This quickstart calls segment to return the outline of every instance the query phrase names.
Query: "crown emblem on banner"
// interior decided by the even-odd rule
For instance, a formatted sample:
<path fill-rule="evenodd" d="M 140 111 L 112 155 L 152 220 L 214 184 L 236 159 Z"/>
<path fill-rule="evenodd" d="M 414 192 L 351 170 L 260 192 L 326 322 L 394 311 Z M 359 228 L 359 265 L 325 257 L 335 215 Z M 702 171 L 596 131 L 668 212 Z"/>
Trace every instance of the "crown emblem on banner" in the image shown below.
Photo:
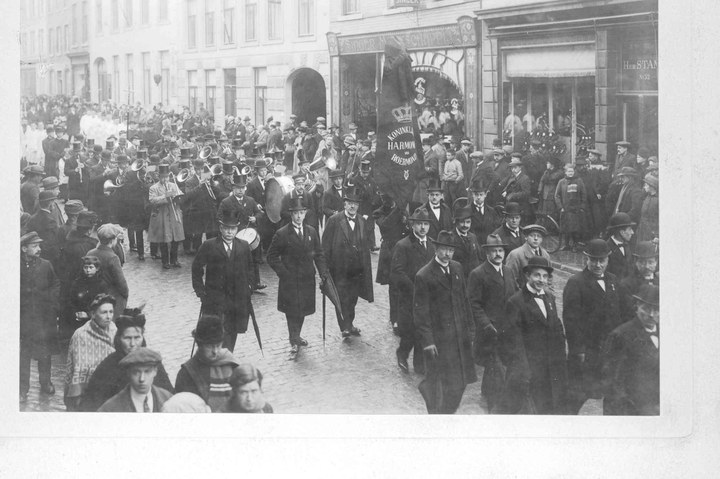
<path fill-rule="evenodd" d="M 403 105 L 396 108 L 392 109 L 392 114 L 398 123 L 408 123 L 412 121 L 412 108 L 408 103 Z"/>

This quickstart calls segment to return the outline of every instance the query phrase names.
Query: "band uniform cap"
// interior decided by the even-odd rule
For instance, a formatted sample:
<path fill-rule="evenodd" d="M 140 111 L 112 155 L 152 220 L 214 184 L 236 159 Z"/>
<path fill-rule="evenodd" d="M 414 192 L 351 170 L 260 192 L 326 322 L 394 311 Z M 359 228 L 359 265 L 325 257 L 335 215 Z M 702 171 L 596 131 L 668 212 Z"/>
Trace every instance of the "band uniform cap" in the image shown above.
<path fill-rule="evenodd" d="M 360 170 L 362 171 L 366 171 L 370 170 L 371 166 L 371 161 L 367 159 L 363 159 L 360 164 Z"/>
<path fill-rule="evenodd" d="M 223 174 L 230 174 L 234 173 L 233 162 L 229 161 L 225 161 L 223 162 L 222 163 L 222 170 Z"/>
<path fill-rule="evenodd" d="M 200 319 L 195 330 L 193 330 L 192 334 L 195 340 L 199 344 L 216 344 L 222 342 L 224 333 L 223 326 L 221 318 L 215 315 L 206 315 Z"/>
<path fill-rule="evenodd" d="M 443 191 L 443 189 L 440 180 L 436 178 L 431 178 L 428 185 L 426 189 L 429 192 L 439 191 Z"/>
<path fill-rule="evenodd" d="M 42 180 L 42 184 L 41 184 L 44 190 L 50 190 L 59 187 L 59 183 L 57 178 L 54 176 L 48 176 Z"/>
<path fill-rule="evenodd" d="M 482 248 L 489 247 L 487 248 L 494 247 L 507 247 L 509 244 L 504 243 L 500 235 L 496 234 L 490 234 L 487 238 L 485 244 L 481 245 Z"/>
<path fill-rule="evenodd" d="M 617 174 L 617 176 L 621 176 L 636 177 L 638 176 L 638 171 L 631 167 L 622 167 Z"/>
<path fill-rule="evenodd" d="M 659 307 L 659 287 L 655 285 L 651 284 L 643 284 L 636 295 L 632 295 L 634 299 L 653 306 Z"/>
<path fill-rule="evenodd" d="M 541 268 L 546 270 L 550 275 L 554 270 L 551 266 L 549 261 L 547 258 L 540 256 L 533 256 L 528 259 L 528 263 L 523 268 L 523 272 L 527 273 L 533 269 Z"/>
<path fill-rule="evenodd" d="M 43 242 L 43 241 L 35 231 L 30 231 L 20 237 L 21 246 L 26 246 L 30 244 L 38 243 Z"/>
<path fill-rule="evenodd" d="M 547 236 L 547 232 L 546 228 L 541 225 L 536 224 L 532 224 L 526 226 L 522 228 L 523 234 L 524 232 L 527 236 L 528 235 L 533 232 L 538 232 L 543 235 L 543 237 Z"/>
<path fill-rule="evenodd" d="M 611 232 L 619 228 L 632 227 L 636 226 L 636 223 L 632 222 L 631 217 L 626 213 L 620 212 L 615 214 L 609 219 L 607 227 L 607 231 Z"/>
<path fill-rule="evenodd" d="M 520 206 L 518 203 L 514 202 L 510 202 L 505 205 L 505 210 L 504 215 L 506 216 L 517 215 L 522 215 L 521 211 Z"/>
<path fill-rule="evenodd" d="M 301 198 L 296 197 L 291 199 L 290 208 L 289 206 L 289 211 L 296 211 L 307 210 L 308 208 L 303 203 Z"/>
<path fill-rule="evenodd" d="M 78 214 L 78 218 L 75 226 L 90 228 L 93 226 L 96 220 L 96 216 L 94 212 L 90 211 L 84 210 Z"/>
<path fill-rule="evenodd" d="M 610 249 L 606 241 L 598 238 L 589 241 L 586 245 L 582 253 L 587 256 L 593 258 L 605 258 L 611 254 Z"/>
<path fill-rule="evenodd" d="M 170 165 L 163 163 L 162 163 L 158 165 L 158 175 L 169 175 L 170 173 Z"/>
<path fill-rule="evenodd" d="M 38 165 L 30 165 L 23 170 L 24 175 L 44 175 L 45 173 L 44 168 Z"/>
<path fill-rule="evenodd" d="M 601 157 L 602 155 L 602 154 L 599 150 L 595 149 L 588 149 L 587 152 L 599 156 L 597 157 Z"/>
<path fill-rule="evenodd" d="M 623 140 L 624 141 L 617 141 L 615 144 L 618 146 L 620 146 L 628 148 L 631 146 L 631 143 Z"/>
<path fill-rule="evenodd" d="M 646 174 L 643 180 L 646 183 L 652 187 L 658 190 L 659 184 L 658 178 L 655 175 L 651 174 Z"/>
<path fill-rule="evenodd" d="M 521 167 L 523 166 L 522 162 L 519 158 L 515 157 L 514 156 L 508 166 L 510 167 L 521 166 Z"/>
<path fill-rule="evenodd" d="M 72 200 L 68 200 L 65 204 L 64 210 L 67 215 L 76 215 L 80 213 L 84 208 L 82 201 L 74 199 Z"/>
<path fill-rule="evenodd" d="M 453 236 L 451 232 L 443 230 L 439 232 L 436 239 L 430 238 L 431 241 L 436 245 L 444 246 L 454 248 L 458 247 L 453 240 Z"/>
<path fill-rule="evenodd" d="M 419 221 L 430 222 L 430 215 L 426 208 L 419 208 L 409 217 L 407 219 L 408 222 Z"/>
<path fill-rule="evenodd" d="M 637 243 L 636 247 L 632 254 L 635 257 L 639 259 L 644 259 L 653 258 L 658 256 L 656 246 L 653 242 L 649 241 L 642 241 Z"/>
<path fill-rule="evenodd" d="M 235 210 L 222 210 L 222 214 L 218 214 L 217 220 L 221 224 L 227 227 L 235 227 L 239 226 L 240 220 L 239 215 L 239 211 Z"/>
<path fill-rule="evenodd" d="M 334 169 L 336 170 L 331 170 L 328 174 L 329 178 L 342 177 L 346 176 L 345 175 L 345 173 L 343 170 L 339 169 Z"/>
<path fill-rule="evenodd" d="M 58 197 L 58 194 L 53 191 L 41 191 L 39 194 L 39 201 L 40 203 L 47 202 L 54 200 Z"/>
<path fill-rule="evenodd" d="M 343 198 L 344 201 L 349 201 L 359 203 L 362 201 L 362 197 L 360 193 L 360 189 L 357 187 L 350 187 L 345 189 L 345 194 Z"/>
<path fill-rule="evenodd" d="M 162 356 L 157 352 L 145 347 L 140 347 L 130 352 L 122 359 L 118 363 L 121 367 L 128 368 L 134 366 L 149 365 L 156 366 L 162 363 Z"/>

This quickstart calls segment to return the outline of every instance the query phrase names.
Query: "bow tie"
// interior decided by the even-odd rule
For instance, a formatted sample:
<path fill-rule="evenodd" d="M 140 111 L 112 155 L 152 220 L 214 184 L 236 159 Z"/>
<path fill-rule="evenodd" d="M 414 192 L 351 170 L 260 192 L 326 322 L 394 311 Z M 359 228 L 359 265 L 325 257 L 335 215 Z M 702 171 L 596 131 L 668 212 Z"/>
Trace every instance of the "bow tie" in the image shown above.
<path fill-rule="evenodd" d="M 545 295 L 545 293 L 544 292 L 539 294 L 538 293 L 530 292 L 533 298 L 538 299 L 544 299 Z"/>
<path fill-rule="evenodd" d="M 439 204 L 438 206 L 431 206 L 431 208 L 435 210 L 440 209 L 440 208 Z"/>
<path fill-rule="evenodd" d="M 350 221 L 354 222 L 357 219 L 354 217 L 347 217 L 346 215 L 347 220 Z"/>

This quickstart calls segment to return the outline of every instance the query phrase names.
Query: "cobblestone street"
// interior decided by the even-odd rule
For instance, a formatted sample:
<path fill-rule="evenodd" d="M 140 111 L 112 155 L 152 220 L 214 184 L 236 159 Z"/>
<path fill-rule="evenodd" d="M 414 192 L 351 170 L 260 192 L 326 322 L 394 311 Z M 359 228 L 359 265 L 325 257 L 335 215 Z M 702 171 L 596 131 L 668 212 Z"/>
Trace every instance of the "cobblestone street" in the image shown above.
<path fill-rule="evenodd" d="M 239 336 L 235 352 L 237 359 L 255 364 L 264 374 L 263 388 L 267 399 L 278 413 L 426 414 L 425 406 L 417 387 L 422 377 L 412 372 L 408 375 L 402 373 L 396 365 L 395 352 L 399 339 L 393 335 L 388 319 L 388 289 L 375 283 L 375 303 L 369 303 L 359 300 L 355 324 L 363 331 L 361 336 L 343 340 L 338 329 L 332 304 L 327 301 L 326 340 L 324 347 L 322 337 L 322 296 L 317 292 L 317 312 L 306 319 L 302 334 L 310 344 L 301 350 L 295 362 L 290 360 L 285 317 L 276 310 L 277 278 L 266 263 L 261 268 L 261 278 L 269 287 L 252 297 L 263 344 L 264 357 L 260 351 L 251 326 L 246 334 Z M 174 381 L 181 364 L 189 358 L 193 344 L 191 333 L 197 321 L 199 302 L 191 288 L 190 271 L 192 257 L 181 254 L 182 269 L 176 270 L 163 270 L 159 261 L 152 261 L 148 253 L 146 261 L 140 262 L 135 253 L 128 253 L 124 270 L 130 289 L 129 307 L 146 303 L 146 338 L 149 347 L 160 352 L 171 380 Z M 32 366 L 31 387 L 27 403 L 20 406 L 23 411 L 65 411 L 62 395 L 66 356 L 64 350 L 62 355 L 53 356 L 52 379 L 57 391 L 53 397 L 40 396 L 35 361 Z M 467 388 L 458 414 L 487 414 L 480 392 L 480 380 Z M 562 312 L 561 290 L 570 274 L 559 270 L 555 274 L 554 285 L 558 299 L 558 309 Z M 597 413 L 602 410 L 589 402 L 582 413 Z M 372 254 L 373 272 L 376 271 L 378 255 Z"/>

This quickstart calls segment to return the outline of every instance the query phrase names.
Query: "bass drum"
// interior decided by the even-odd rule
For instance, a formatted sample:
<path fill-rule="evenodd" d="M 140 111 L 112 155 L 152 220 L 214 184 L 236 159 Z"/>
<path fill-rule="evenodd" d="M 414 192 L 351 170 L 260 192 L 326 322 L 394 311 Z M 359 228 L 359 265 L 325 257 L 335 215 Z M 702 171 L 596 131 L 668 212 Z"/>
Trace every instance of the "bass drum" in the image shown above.
<path fill-rule="evenodd" d="M 278 223 L 281 218 L 282 201 L 284 196 L 292 191 L 294 187 L 294 183 L 291 177 L 285 176 L 281 176 L 268 179 L 265 184 L 265 211 L 268 218 L 272 223 Z"/>
<path fill-rule="evenodd" d="M 260 242 L 260 237 L 256 230 L 253 228 L 248 227 L 239 231 L 236 235 L 236 238 L 246 241 L 249 245 L 251 251 L 255 250 L 259 246 Z"/>

